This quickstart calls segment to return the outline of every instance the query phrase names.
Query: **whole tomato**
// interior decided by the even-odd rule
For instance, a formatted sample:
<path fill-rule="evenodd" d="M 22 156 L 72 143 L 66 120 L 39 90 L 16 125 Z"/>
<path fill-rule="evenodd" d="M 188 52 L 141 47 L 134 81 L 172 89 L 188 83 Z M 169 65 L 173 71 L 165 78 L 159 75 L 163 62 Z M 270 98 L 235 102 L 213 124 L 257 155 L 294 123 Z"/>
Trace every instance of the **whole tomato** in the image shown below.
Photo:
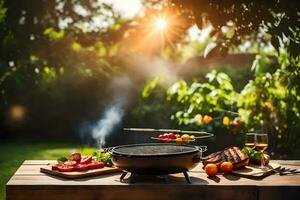
<path fill-rule="evenodd" d="M 220 171 L 226 173 L 231 173 L 233 169 L 233 164 L 230 162 L 223 162 L 220 166 Z"/>
<path fill-rule="evenodd" d="M 210 163 L 206 165 L 204 169 L 207 175 L 210 177 L 216 176 L 218 172 L 218 168 L 216 164 Z"/>
<path fill-rule="evenodd" d="M 165 138 L 165 136 L 164 135 L 160 135 L 158 136 L 159 140 L 159 141 L 163 142 Z"/>
<path fill-rule="evenodd" d="M 176 137 L 174 133 L 169 133 L 168 136 L 169 139 L 176 139 Z"/>

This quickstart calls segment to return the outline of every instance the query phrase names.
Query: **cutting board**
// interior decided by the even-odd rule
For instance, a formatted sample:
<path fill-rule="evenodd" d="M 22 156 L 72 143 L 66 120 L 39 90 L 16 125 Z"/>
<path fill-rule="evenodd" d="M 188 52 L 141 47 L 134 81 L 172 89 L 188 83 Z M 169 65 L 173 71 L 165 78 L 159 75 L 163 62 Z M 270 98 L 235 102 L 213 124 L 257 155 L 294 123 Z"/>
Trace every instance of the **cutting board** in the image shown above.
<path fill-rule="evenodd" d="M 265 177 L 274 173 L 273 169 L 279 169 L 280 167 L 280 165 L 275 163 L 271 163 L 266 166 L 266 170 L 264 170 L 260 169 L 260 165 L 255 165 L 251 164 L 243 168 L 235 170 L 232 171 L 232 174 L 243 177 L 255 179 L 261 179 Z"/>
<path fill-rule="evenodd" d="M 67 172 L 61 172 L 57 170 L 53 170 L 51 169 L 51 165 L 46 165 L 48 166 L 42 167 L 40 169 L 41 172 L 57 176 L 70 179 L 84 178 L 85 177 L 95 176 L 112 173 L 116 172 L 120 172 L 121 170 L 115 167 L 107 167 L 96 169 L 89 170 L 80 172 L 79 171 Z"/>

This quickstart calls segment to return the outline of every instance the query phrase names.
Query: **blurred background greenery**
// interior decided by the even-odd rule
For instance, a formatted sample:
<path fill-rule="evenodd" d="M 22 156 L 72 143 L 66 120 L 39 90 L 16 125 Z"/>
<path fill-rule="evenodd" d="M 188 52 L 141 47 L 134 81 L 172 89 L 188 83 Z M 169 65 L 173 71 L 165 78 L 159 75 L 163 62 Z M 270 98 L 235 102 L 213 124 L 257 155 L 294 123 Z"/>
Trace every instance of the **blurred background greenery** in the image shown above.
<path fill-rule="evenodd" d="M 122 127 L 179 128 L 181 129 L 202 130 L 215 133 L 215 137 L 210 140 L 199 142 L 208 146 L 211 152 L 230 145 L 243 145 L 243 134 L 253 131 L 268 133 L 270 138 L 269 153 L 275 158 L 300 158 L 300 115 L 299 111 L 300 107 L 300 44 L 299 15 L 300 3 L 270 0 L 261 2 L 236 1 L 188 0 L 129 0 L 125 2 L 110 0 L 29 0 L 0 0 L 0 118 L 1 162 L 11 156 L 16 159 L 6 165 L 1 164 L 1 187 L 24 159 L 52 159 L 59 154 L 63 154 L 70 149 L 58 150 L 65 147 L 72 148 L 70 144 L 97 147 L 90 129 L 85 128 L 97 124 L 109 106 L 120 105 L 121 110 L 117 110 L 119 120 L 106 132 L 106 147 L 125 143 L 149 142 L 149 135 L 121 134 Z M 23 150 L 37 153 L 14 156 Z M 49 150 L 57 153 L 44 153 Z M 45 141 L 55 143 L 47 145 Z"/>

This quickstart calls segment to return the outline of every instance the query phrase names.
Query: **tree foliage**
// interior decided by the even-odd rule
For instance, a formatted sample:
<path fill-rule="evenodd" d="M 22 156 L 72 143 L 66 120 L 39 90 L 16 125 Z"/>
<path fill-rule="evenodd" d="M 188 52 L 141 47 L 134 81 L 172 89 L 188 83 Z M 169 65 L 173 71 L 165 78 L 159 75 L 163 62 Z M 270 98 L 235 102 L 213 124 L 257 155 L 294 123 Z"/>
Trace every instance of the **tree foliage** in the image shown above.
<path fill-rule="evenodd" d="M 285 38 L 289 39 L 290 45 L 289 51 L 293 57 L 297 57 L 299 54 L 299 21 L 300 1 L 294 1 L 269 0 L 263 1 L 238 1 L 228 0 L 224 1 L 204 0 L 195 1 L 189 0 L 169 0 L 175 5 L 181 8 L 185 12 L 187 17 L 192 17 L 199 28 L 204 28 L 210 22 L 216 30 L 212 33 L 218 37 L 218 46 L 220 50 L 226 52 L 231 45 L 236 45 L 241 43 L 245 37 L 251 37 L 263 39 L 258 33 L 263 31 L 271 35 L 271 40 L 272 44 L 275 48 L 279 49 L 281 41 Z M 234 34 L 227 34 L 226 27 L 232 29 Z"/>
<path fill-rule="evenodd" d="M 82 117 L 91 114 L 88 108 L 99 104 L 99 95 L 92 95 L 99 90 L 105 90 L 103 84 L 119 71 L 120 67 L 113 57 L 117 57 L 118 47 L 117 41 L 123 36 L 127 23 L 109 4 L 100 3 L 96 0 L 23 0 L 0 0 L 0 88 L 1 116 L 1 127 L 7 127 L 9 116 L 10 107 L 16 104 L 21 104 L 29 110 L 26 123 L 27 128 L 37 127 L 42 130 L 42 127 L 55 127 L 70 131 L 70 123 L 73 128 L 78 128 L 74 124 L 78 123 Z M 53 117 L 60 121 L 66 120 L 64 128 L 51 124 Z M 59 110 L 65 113 L 65 117 L 54 110 Z M 48 112 L 44 117 L 39 117 L 42 112 Z M 78 109 L 82 116 L 77 115 Z M 69 102 L 68 98 L 74 99 Z"/>

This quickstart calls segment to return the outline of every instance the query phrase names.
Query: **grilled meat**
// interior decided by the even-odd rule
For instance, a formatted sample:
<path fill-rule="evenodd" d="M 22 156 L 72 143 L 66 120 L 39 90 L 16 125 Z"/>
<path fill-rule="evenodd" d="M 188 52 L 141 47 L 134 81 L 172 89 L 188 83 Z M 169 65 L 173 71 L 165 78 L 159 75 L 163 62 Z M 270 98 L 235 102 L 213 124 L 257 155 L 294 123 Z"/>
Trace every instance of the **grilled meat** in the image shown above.
<path fill-rule="evenodd" d="M 227 148 L 226 148 L 222 151 L 210 154 L 203 162 L 204 168 L 207 164 L 212 163 L 213 163 L 219 166 L 221 163 L 227 161 L 232 163 L 234 169 L 246 166 L 249 162 L 249 158 L 247 154 L 243 152 L 240 148 L 236 147 L 229 147 Z"/>

